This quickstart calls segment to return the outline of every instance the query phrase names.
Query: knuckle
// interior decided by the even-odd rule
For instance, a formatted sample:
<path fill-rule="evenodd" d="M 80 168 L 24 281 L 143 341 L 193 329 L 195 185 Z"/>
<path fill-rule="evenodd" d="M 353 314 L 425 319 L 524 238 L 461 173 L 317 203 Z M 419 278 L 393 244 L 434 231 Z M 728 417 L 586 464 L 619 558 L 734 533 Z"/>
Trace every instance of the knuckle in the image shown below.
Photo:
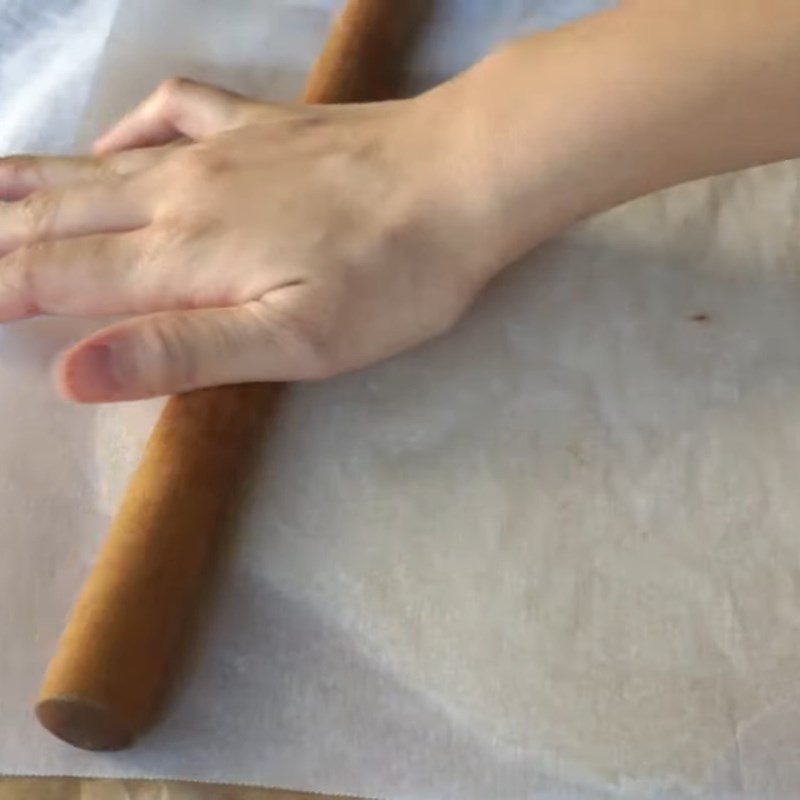
<path fill-rule="evenodd" d="M 45 260 L 50 249 L 49 243 L 36 241 L 24 244 L 11 253 L 7 258 L 12 260 L 16 268 L 20 270 L 30 270 L 37 264 Z"/>
<path fill-rule="evenodd" d="M 339 365 L 338 359 L 334 355 L 330 348 L 326 345 L 322 345 L 311 349 L 307 354 L 302 364 L 301 378 L 305 380 L 315 381 L 328 379 L 334 377 L 342 371 Z"/>
<path fill-rule="evenodd" d="M 320 328 L 309 315 L 293 315 L 289 318 L 284 319 L 282 327 L 282 334 L 288 338 L 293 348 L 297 351 L 299 363 L 306 377 L 323 377 L 331 368 L 331 349 L 327 337 L 323 336 Z"/>
<path fill-rule="evenodd" d="M 165 251 L 174 250 L 183 250 L 201 239 L 206 231 L 213 230 L 215 226 L 212 220 L 199 209 L 190 208 L 179 214 L 166 214 L 151 226 L 152 231 L 150 237 L 153 241 L 153 246 Z"/>
<path fill-rule="evenodd" d="M 174 251 L 183 232 L 177 225 L 173 226 L 163 223 L 153 225 L 140 235 L 136 237 L 135 256 L 131 263 L 132 279 L 136 281 L 140 288 L 158 285 L 156 277 Z M 143 301 L 145 305 L 154 298 L 150 298 L 147 292 L 142 292 Z"/>
<path fill-rule="evenodd" d="M 202 244 L 207 230 L 199 220 L 193 222 L 181 217 L 169 217 L 152 224 L 145 230 L 133 235 L 131 239 L 135 254 L 131 264 L 132 278 L 140 288 L 142 310 L 160 300 L 159 294 L 172 269 L 177 265 L 195 259 L 202 250 Z M 202 288 L 192 292 L 187 288 L 184 293 L 186 298 L 180 307 L 192 308 L 202 304 L 194 299 L 194 295 L 204 296 Z"/>
<path fill-rule="evenodd" d="M 339 372 L 333 336 L 317 314 L 312 313 L 311 309 L 297 308 L 292 310 L 282 309 L 271 321 L 277 338 L 289 354 L 297 370 L 299 380 L 319 380 L 333 376 Z"/>
<path fill-rule="evenodd" d="M 173 157 L 173 163 L 179 174 L 181 181 L 190 181 L 205 184 L 230 170 L 231 164 L 231 157 L 218 148 L 198 145 L 193 145 L 176 152 Z"/>
<path fill-rule="evenodd" d="M 110 157 L 93 159 L 90 163 L 92 170 L 94 179 L 102 183 L 116 184 L 121 186 L 127 175 L 126 167 L 128 162 L 136 159 L 126 159 L 125 156 L 129 154 L 124 152 Z"/>
<path fill-rule="evenodd" d="M 153 95 L 162 103 L 169 103 L 182 94 L 192 82 L 183 76 L 171 76 L 161 81 Z"/>
<path fill-rule="evenodd" d="M 284 134 L 292 136 L 301 136 L 319 130 L 327 121 L 324 109 L 308 109 L 301 107 L 290 107 L 285 115 L 275 120 L 276 128 Z"/>
<path fill-rule="evenodd" d="M 193 387 L 197 374 L 197 361 L 193 356 L 192 348 L 185 347 L 185 338 L 181 326 L 173 319 L 169 325 L 165 320 L 155 318 L 145 331 L 140 343 L 140 366 L 138 371 L 145 390 L 149 393 L 156 394 L 162 391 L 164 386 L 173 385 L 184 387 Z"/>
<path fill-rule="evenodd" d="M 442 306 L 445 318 L 449 322 L 448 327 L 455 323 L 464 313 L 473 300 L 480 292 L 485 282 L 467 270 L 449 277 L 442 287 Z"/>
<path fill-rule="evenodd" d="M 430 338 L 444 334 L 454 327 L 464 314 L 468 307 L 473 296 L 472 292 L 465 291 L 459 287 L 447 286 L 441 288 L 438 295 L 437 313 L 432 316 L 427 326 L 421 326 L 425 335 Z"/>
<path fill-rule="evenodd" d="M 57 198 L 51 193 L 34 193 L 19 201 L 16 206 L 19 217 L 22 233 L 28 241 L 33 242 L 47 236 L 48 232 L 52 227 L 58 204 Z"/>
<path fill-rule="evenodd" d="M 148 234 L 144 239 L 142 246 L 142 253 L 147 255 L 149 260 L 153 260 L 159 257 L 163 252 L 180 246 L 186 242 L 190 235 L 190 226 L 178 217 L 165 217 L 150 226 Z"/>
<path fill-rule="evenodd" d="M 318 130 L 323 129 L 328 120 L 324 109 L 273 103 L 256 103 L 250 102 L 243 105 L 241 116 L 242 123 L 253 124 L 257 129 L 261 140 L 285 148 L 289 143 L 294 147 L 310 149 L 319 148 L 320 139 L 314 135 Z"/>
<path fill-rule="evenodd" d="M 226 172 L 230 167 L 230 157 L 220 149 L 216 148 L 201 146 L 194 146 L 187 151 L 187 158 L 190 168 L 200 175 L 204 179 Z"/>
<path fill-rule="evenodd" d="M 213 230 L 214 226 L 212 222 L 205 222 L 199 213 L 193 217 L 188 214 L 162 217 L 158 222 L 152 224 L 148 230 L 147 235 L 142 237 L 142 243 L 140 248 L 143 259 L 151 264 L 157 261 L 162 261 L 166 257 L 174 257 L 178 259 L 186 259 L 196 249 L 196 245 L 207 236 L 208 232 Z"/>
<path fill-rule="evenodd" d="M 23 245 L 18 248 L 6 258 L 10 260 L 14 269 L 21 273 L 27 274 L 32 272 L 36 266 L 46 260 L 49 249 L 49 246 L 43 242 L 31 242 Z"/>
<path fill-rule="evenodd" d="M 31 313 L 37 296 L 36 278 L 41 264 L 46 262 L 49 252 L 49 246 L 44 243 L 35 242 L 22 245 L 3 259 L 3 266 L 1 272 L 4 288 L 11 290 L 18 298 L 26 298 L 31 305 Z"/>

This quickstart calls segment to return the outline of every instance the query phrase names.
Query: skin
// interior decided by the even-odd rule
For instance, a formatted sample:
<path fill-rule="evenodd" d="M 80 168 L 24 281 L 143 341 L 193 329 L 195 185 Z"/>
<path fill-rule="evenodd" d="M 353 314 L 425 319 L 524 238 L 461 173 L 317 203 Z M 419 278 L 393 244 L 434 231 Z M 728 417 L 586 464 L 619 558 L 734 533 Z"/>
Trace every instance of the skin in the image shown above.
<path fill-rule="evenodd" d="M 169 80 L 97 142 L 91 156 L 79 158 L 17 156 L 0 160 L 0 220 L 0 323 L 41 314 L 130 315 L 71 347 L 58 364 L 57 381 L 65 397 L 84 402 L 127 400 L 234 382 L 319 379 L 368 365 L 444 332 L 465 312 L 486 283 L 511 261 L 581 218 L 655 190 L 692 179 L 800 155 L 800 17 L 795 0 L 633 0 L 559 30 L 512 42 L 454 80 L 411 100 L 349 106 L 308 107 L 265 104 L 182 79 Z"/>

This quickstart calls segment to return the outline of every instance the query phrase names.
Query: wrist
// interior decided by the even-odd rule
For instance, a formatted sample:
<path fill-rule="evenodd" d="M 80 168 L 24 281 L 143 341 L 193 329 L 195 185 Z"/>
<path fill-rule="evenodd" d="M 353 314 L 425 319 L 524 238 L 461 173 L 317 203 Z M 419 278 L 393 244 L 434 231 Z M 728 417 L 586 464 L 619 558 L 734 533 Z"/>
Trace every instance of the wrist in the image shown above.
<path fill-rule="evenodd" d="M 591 108 L 579 99 L 585 88 L 571 63 L 551 40 L 552 34 L 545 34 L 502 48 L 460 76 L 430 92 L 425 101 L 437 104 L 444 119 L 448 153 L 462 182 L 461 192 L 467 186 L 487 246 L 493 251 L 496 270 L 578 220 L 614 203 L 627 189 L 620 184 L 619 160 L 607 158 L 613 134 L 598 135 Z"/>

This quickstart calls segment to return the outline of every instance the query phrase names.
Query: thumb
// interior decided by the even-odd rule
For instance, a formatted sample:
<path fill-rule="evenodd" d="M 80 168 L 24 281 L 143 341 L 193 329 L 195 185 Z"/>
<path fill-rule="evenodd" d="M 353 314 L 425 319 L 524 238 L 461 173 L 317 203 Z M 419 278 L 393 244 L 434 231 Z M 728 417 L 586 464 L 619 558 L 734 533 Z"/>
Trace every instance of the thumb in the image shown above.
<path fill-rule="evenodd" d="M 146 147 L 165 144 L 181 137 L 198 140 L 235 125 L 252 102 L 242 96 L 210 85 L 183 78 L 170 78 L 162 83 L 152 94 L 108 131 L 95 141 L 92 151 L 97 155 L 103 155 L 133 148 Z"/>
<path fill-rule="evenodd" d="M 297 369 L 297 348 L 291 346 L 290 339 L 271 329 L 271 323 L 255 303 L 237 307 L 157 313 L 124 321 L 102 330 L 71 348 L 63 357 L 57 369 L 57 379 L 61 393 L 69 399 L 81 402 L 103 402 L 129 400 L 183 392 L 209 386 L 300 377 L 302 371 Z"/>

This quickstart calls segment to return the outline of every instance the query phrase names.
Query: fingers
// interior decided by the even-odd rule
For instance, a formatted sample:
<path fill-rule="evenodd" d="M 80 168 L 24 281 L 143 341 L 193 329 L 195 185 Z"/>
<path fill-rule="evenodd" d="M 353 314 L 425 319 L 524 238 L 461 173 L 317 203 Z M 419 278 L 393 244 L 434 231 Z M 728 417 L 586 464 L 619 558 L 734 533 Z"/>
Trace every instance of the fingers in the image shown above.
<path fill-rule="evenodd" d="M 103 402 L 129 400 L 183 392 L 207 386 L 262 380 L 271 373 L 280 372 L 285 353 L 278 346 L 271 351 L 265 345 L 268 333 L 262 316 L 247 305 L 239 307 L 162 313 L 128 320 L 103 330 L 69 350 L 62 359 L 57 370 L 57 381 L 63 396 L 81 402 Z"/>
<path fill-rule="evenodd" d="M 123 184 L 116 185 L 108 183 L 86 183 L 71 188 L 33 193 L 18 202 L 0 205 L 0 256 L 20 246 L 47 240 L 105 232 L 132 230 L 148 224 L 149 216 L 144 201 L 138 198 Z"/>
<path fill-rule="evenodd" d="M 241 115 L 251 104 L 241 96 L 209 85 L 181 78 L 174 78 L 166 81 L 149 97 L 95 142 L 93 149 L 95 154 L 106 154 L 128 149 L 162 145 L 182 136 L 198 140 L 231 127 L 236 124 Z"/>
<path fill-rule="evenodd" d="M 181 305 L 184 281 L 180 281 L 150 255 L 151 245 L 145 240 L 147 228 L 128 233 L 106 234 L 55 241 L 42 242 L 21 247 L 0 260 L 0 322 L 7 322 L 40 314 L 97 315 L 133 312 L 148 312 Z"/>
<path fill-rule="evenodd" d="M 91 157 L 23 156 L 0 157 L 0 201 L 18 201 L 34 192 L 88 182 L 106 182 L 147 169 L 160 161 L 171 148 L 153 148 L 121 152 L 102 159 Z"/>
<path fill-rule="evenodd" d="M 265 273 L 257 288 L 243 291 L 214 257 L 208 259 L 208 243 L 202 234 L 189 235 L 171 227 L 151 224 L 135 230 L 39 241 L 18 247 L 0 259 L 0 324 L 39 315 L 92 316 L 118 314 L 141 314 L 178 309 L 223 307 L 237 305 L 256 297 L 266 288 L 269 298 L 286 296 L 286 274 L 279 268 Z"/>

